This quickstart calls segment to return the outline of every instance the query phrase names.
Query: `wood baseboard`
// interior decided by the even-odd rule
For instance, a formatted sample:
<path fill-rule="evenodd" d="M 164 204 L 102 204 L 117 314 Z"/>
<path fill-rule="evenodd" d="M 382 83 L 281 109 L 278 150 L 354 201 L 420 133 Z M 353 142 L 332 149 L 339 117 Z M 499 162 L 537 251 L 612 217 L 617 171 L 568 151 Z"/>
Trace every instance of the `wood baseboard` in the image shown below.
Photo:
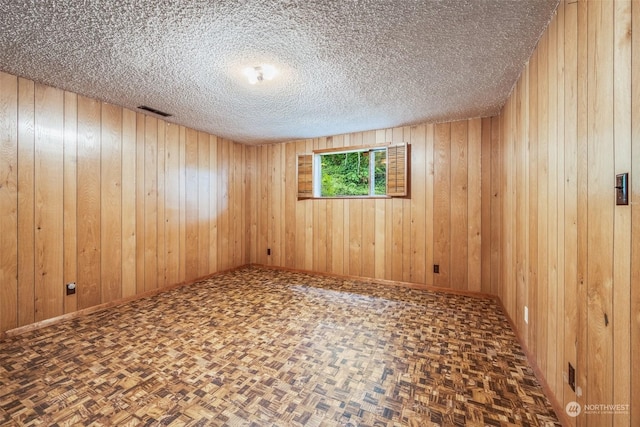
<path fill-rule="evenodd" d="M 510 324 L 523 351 L 528 361 L 534 372 L 534 374 L 541 385 L 545 394 L 549 400 L 559 420 L 563 426 L 567 427 L 572 425 L 569 420 L 568 415 L 566 414 L 564 406 L 559 402 L 549 386 L 544 375 L 536 363 L 532 353 L 530 352 L 517 328 L 515 323 L 508 313 L 502 301 L 498 296 L 496 298 L 505 316 Z"/>
<path fill-rule="evenodd" d="M 398 281 L 366 277 L 362 276 L 347 275 L 291 268 L 287 267 L 275 266 L 254 263 L 248 265 L 268 269 L 286 271 L 297 273 L 309 274 L 314 275 L 348 280 L 363 281 L 390 286 L 397 286 L 414 289 L 438 292 L 482 298 L 498 299 L 493 295 L 485 293 L 473 291 L 458 290 L 449 288 L 426 285 L 409 282 Z"/>
<path fill-rule="evenodd" d="M 248 263 L 240 266 L 229 269 L 219 271 L 212 274 L 201 277 L 195 279 L 148 291 L 128 297 L 101 304 L 51 318 L 2 332 L 0 332 L 0 340 L 20 335 L 27 332 L 44 328 L 48 326 L 73 319 L 133 301 L 166 292 L 180 287 L 187 286 L 212 277 L 247 267 Z"/>

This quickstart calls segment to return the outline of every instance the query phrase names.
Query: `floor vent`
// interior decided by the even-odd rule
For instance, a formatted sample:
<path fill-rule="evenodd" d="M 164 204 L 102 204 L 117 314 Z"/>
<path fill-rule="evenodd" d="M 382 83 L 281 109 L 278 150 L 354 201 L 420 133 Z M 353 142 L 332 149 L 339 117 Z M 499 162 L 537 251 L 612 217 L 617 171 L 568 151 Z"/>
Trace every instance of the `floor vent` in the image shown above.
<path fill-rule="evenodd" d="M 159 115 L 163 117 L 171 117 L 172 115 L 156 109 L 146 106 L 142 105 L 137 107 L 138 109 L 146 111 Z"/>

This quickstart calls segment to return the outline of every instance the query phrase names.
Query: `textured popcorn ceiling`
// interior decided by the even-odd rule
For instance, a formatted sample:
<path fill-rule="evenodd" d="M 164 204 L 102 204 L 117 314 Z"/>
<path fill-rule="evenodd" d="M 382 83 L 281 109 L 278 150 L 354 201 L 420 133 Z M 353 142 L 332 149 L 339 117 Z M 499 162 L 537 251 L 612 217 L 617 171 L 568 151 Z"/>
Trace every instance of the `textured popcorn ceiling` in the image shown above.
<path fill-rule="evenodd" d="M 173 114 L 171 121 L 241 142 L 255 144 L 397 126 L 428 121 L 446 121 L 497 114 L 557 6 L 557 0 L 181 0 L 0 0 L 0 70 L 133 109 L 142 104 Z M 251 86 L 241 70 L 264 63 L 275 65 L 280 73 L 275 79 Z"/>

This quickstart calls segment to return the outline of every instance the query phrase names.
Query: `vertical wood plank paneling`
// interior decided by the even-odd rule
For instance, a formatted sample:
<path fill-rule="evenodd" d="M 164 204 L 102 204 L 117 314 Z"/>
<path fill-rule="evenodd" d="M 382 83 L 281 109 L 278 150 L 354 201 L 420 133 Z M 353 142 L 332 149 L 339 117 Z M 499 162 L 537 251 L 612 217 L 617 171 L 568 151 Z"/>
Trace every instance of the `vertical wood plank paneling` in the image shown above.
<path fill-rule="evenodd" d="M 36 227 L 35 234 L 35 288 L 36 292 L 35 309 L 36 321 L 42 320 L 60 315 L 64 312 L 63 301 L 63 230 L 63 168 L 64 162 L 63 151 L 59 148 L 63 146 L 64 124 L 64 93 L 58 89 L 36 84 L 35 89 L 35 220 Z"/>
<path fill-rule="evenodd" d="M 486 293 L 491 293 L 491 203 L 492 199 L 491 186 L 491 118 L 483 118 L 481 122 L 482 129 L 481 130 L 481 292 Z"/>
<path fill-rule="evenodd" d="M 283 217 L 281 215 L 283 201 L 284 183 L 284 172 L 282 168 L 282 154 L 283 148 L 281 144 L 272 144 L 270 147 L 270 153 L 271 157 L 270 161 L 273 179 L 272 186 L 272 194 L 270 207 L 271 217 L 270 217 L 272 225 L 270 228 L 271 233 L 270 242 L 272 249 L 272 253 L 271 257 L 274 265 L 281 265 L 282 255 L 281 245 L 282 241 L 282 221 L 275 219 Z"/>
<path fill-rule="evenodd" d="M 303 253 L 305 234 L 305 205 L 309 203 L 309 200 L 296 200 L 295 223 L 295 254 L 293 254 L 296 266 L 300 266 L 304 265 L 305 254 Z M 263 184 L 260 187 L 260 201 L 262 202 L 267 199 L 268 187 L 265 187 L 264 183 L 266 179 L 261 173 L 259 181 Z M 292 142 L 291 144 L 295 145 L 295 153 L 308 153 L 304 141 L 300 140 L 301 141 Z M 259 217 L 259 235 L 263 234 L 264 221 Z M 260 250 L 263 254 L 266 249 L 264 242 L 260 247 L 259 252 Z M 260 160 L 259 161 L 262 169 L 265 162 Z M 260 151 L 264 153 L 264 148 L 260 146 Z M 260 253 L 257 259 L 261 258 Z"/>
<path fill-rule="evenodd" d="M 425 229 L 426 225 L 426 190 L 428 170 L 426 159 L 426 125 L 412 126 L 410 132 L 410 140 L 411 146 L 410 150 L 411 160 L 410 164 L 411 168 L 410 172 L 411 210 L 411 224 L 410 241 L 411 253 L 409 271 L 410 273 L 409 282 L 425 284 L 426 280 L 425 266 L 426 254 L 426 233 Z"/>
<path fill-rule="evenodd" d="M 538 53 L 536 49 L 530 58 L 529 65 L 528 110 L 529 114 L 528 141 L 527 151 L 528 155 L 528 171 L 527 175 L 528 183 L 528 234 L 529 238 L 528 245 L 528 278 L 527 300 L 529 317 L 527 342 L 530 348 L 537 348 L 538 311 L 538 261 L 539 257 L 538 252 L 538 167 Z"/>
<path fill-rule="evenodd" d="M 528 345 L 527 325 L 524 321 L 524 307 L 527 303 L 528 293 L 528 189 L 528 164 L 527 160 L 528 150 L 528 66 L 522 73 L 521 78 L 516 87 L 517 99 L 516 106 L 515 131 L 516 137 L 514 150 L 515 170 L 515 249 L 515 260 L 516 264 L 514 281 L 516 286 L 515 301 L 516 299 L 515 321 L 518 328 L 523 331 L 524 344 Z"/>
<path fill-rule="evenodd" d="M 405 283 L 411 281 L 411 200 L 405 197 L 400 199 L 402 212 L 402 279 Z M 400 140 L 398 143 L 410 143 L 410 127 L 404 126 L 402 129 L 402 135 Z M 410 152 L 411 147 L 409 144 L 408 151 L 409 159 L 412 152 Z"/>
<path fill-rule="evenodd" d="M 244 166 L 244 152 L 243 147 L 239 144 L 232 144 L 233 151 L 232 162 L 233 169 L 232 173 L 231 182 L 233 185 L 233 196 L 231 205 L 231 209 L 234 214 L 235 219 L 234 224 L 234 252 L 233 265 L 238 265 L 244 258 L 244 247 L 243 243 L 244 237 L 244 215 L 236 214 L 244 211 L 244 201 L 243 192 L 244 182 L 242 170 Z M 281 214 L 284 215 L 283 208 L 281 208 Z M 282 235 L 280 239 L 285 239 Z"/>
<path fill-rule="evenodd" d="M 362 200 L 350 200 L 345 202 L 346 207 L 347 206 L 345 214 L 348 214 L 348 227 L 345 222 L 345 230 L 348 230 L 348 240 L 349 264 L 348 273 L 349 275 L 360 276 L 362 272 L 362 267 L 361 250 L 363 227 L 362 215 L 363 209 Z"/>
<path fill-rule="evenodd" d="M 548 69 L 547 80 L 548 96 L 547 100 L 548 112 L 548 129 L 547 134 L 548 142 L 547 146 L 548 150 L 547 211 L 547 225 L 548 241 L 547 252 L 548 268 L 547 272 L 548 286 L 547 303 L 545 307 L 548 321 L 547 326 L 547 332 L 549 339 L 547 349 L 546 363 L 547 369 L 546 373 L 550 386 L 555 394 L 555 379 L 557 375 L 556 355 L 558 351 L 556 337 L 558 309 L 557 291 L 558 285 L 558 273 L 557 269 L 558 253 L 558 190 L 557 186 L 558 166 L 558 146 L 557 131 L 558 127 L 557 78 L 557 43 L 558 21 L 557 17 L 551 23 L 547 31 L 548 37 Z"/>
<path fill-rule="evenodd" d="M 185 282 L 187 279 L 187 209 L 188 202 L 187 197 L 187 150 L 187 132 L 185 126 L 179 126 L 179 133 L 179 189 L 180 193 L 179 210 L 180 223 L 179 224 L 179 282 Z"/>
<path fill-rule="evenodd" d="M 198 258 L 199 242 L 199 229 L 198 224 L 199 214 L 198 201 L 199 203 L 198 180 L 198 132 L 187 128 L 186 133 L 185 166 L 186 170 L 185 174 L 186 198 L 186 243 L 185 247 L 186 265 L 185 280 L 189 281 L 197 278 L 199 274 L 199 262 Z"/>
<path fill-rule="evenodd" d="M 121 236 L 122 226 L 122 193 L 121 189 L 122 167 L 122 108 L 109 104 L 103 103 L 101 107 L 101 147 L 100 208 L 100 245 L 101 267 L 100 278 L 101 302 L 113 301 L 122 297 L 121 285 L 122 281 L 122 240 Z"/>
<path fill-rule="evenodd" d="M 451 156 L 450 171 L 451 175 L 450 194 L 450 220 L 451 250 L 450 278 L 452 287 L 458 289 L 466 289 L 468 277 L 468 176 L 468 121 L 458 121 L 451 124 Z"/>
<path fill-rule="evenodd" d="M 63 171 L 64 175 L 63 188 L 63 244 L 64 248 L 63 259 L 63 283 L 77 282 L 77 164 L 77 95 L 70 92 L 64 92 L 64 123 L 63 150 L 64 160 Z M 70 313 L 77 311 L 77 294 L 64 296 L 64 313 Z M 33 230 L 32 223 L 28 226 Z M 30 95 L 30 100 L 34 99 Z"/>
<path fill-rule="evenodd" d="M 240 187 L 242 180 L 240 175 L 239 168 L 242 164 L 242 151 L 240 145 L 232 143 L 230 147 L 230 167 L 229 172 L 230 194 L 230 211 L 234 212 L 231 227 L 232 236 L 230 242 L 232 249 L 231 265 L 236 265 L 241 259 L 242 246 L 240 242 L 241 238 L 241 233 L 243 229 L 243 217 L 234 213 L 238 212 L 242 212 L 242 204 L 241 191 Z M 279 234 L 279 239 L 282 240 L 281 234 Z M 278 211 L 282 212 L 281 206 Z"/>
<path fill-rule="evenodd" d="M 18 324 L 18 180 L 18 81 L 17 77 L 0 72 L 0 233 L 2 237 L 0 241 L 0 300 L 3 304 L 0 308 L 0 331 L 15 328 Z"/>
<path fill-rule="evenodd" d="M 296 250 L 296 229 L 294 225 L 296 221 L 296 210 L 297 198 L 293 191 L 289 191 L 296 181 L 296 170 L 297 166 L 296 147 L 296 143 L 287 143 L 284 148 L 285 154 L 285 180 L 288 184 L 285 193 L 285 205 L 284 218 L 285 222 L 288 226 L 285 229 L 285 240 L 283 245 L 285 254 L 284 266 L 290 268 L 294 268 L 296 264 L 295 260 Z M 330 246 L 333 241 L 328 241 L 326 245 Z M 326 252 L 331 253 L 328 247 Z M 330 240 L 330 234 L 326 237 Z"/>
<path fill-rule="evenodd" d="M 274 216 L 273 209 L 273 200 L 277 189 L 274 187 L 280 183 L 274 175 L 274 169 L 273 165 L 274 157 L 273 152 L 274 148 L 273 144 L 265 147 L 265 151 L 264 155 L 266 159 L 266 163 L 265 164 L 268 176 L 268 187 L 271 191 L 266 199 L 263 212 L 265 213 L 266 217 L 267 228 L 264 231 L 265 248 L 267 249 L 267 258 L 269 265 L 274 265 L 274 254 L 279 248 L 272 247 L 273 245 L 273 236 L 274 232 L 273 227 Z"/>
<path fill-rule="evenodd" d="M 101 297 L 100 283 L 101 267 L 100 242 L 101 230 L 100 184 L 101 122 L 101 106 L 99 102 L 82 96 L 78 96 L 78 162 L 77 166 L 78 182 L 77 190 L 78 228 L 78 308 L 82 309 L 99 304 Z"/>
<path fill-rule="evenodd" d="M 217 150 L 196 151 L 192 157 L 193 168 L 187 168 L 187 129 L 145 115 L 2 73 L 0 77 L 0 122 L 2 161 L 0 186 L 3 244 L 11 246 L 11 250 L 3 250 L 0 260 L 3 276 L 9 274 L 0 299 L 0 332 L 133 295 L 184 281 L 186 277 L 186 244 L 204 238 L 209 262 L 218 246 L 209 238 L 217 223 L 215 212 L 226 215 L 222 240 L 229 239 L 230 249 L 220 258 L 227 268 L 247 263 L 250 244 L 246 242 L 248 200 L 244 190 L 249 187 L 244 168 L 251 161 L 246 148 L 227 140 L 220 159 Z M 186 170 L 198 179 L 195 188 L 196 203 L 203 197 L 204 223 L 196 216 L 194 239 L 187 240 L 187 192 Z M 77 295 L 64 296 L 64 283 L 77 281 Z M 218 264 L 209 264 L 197 274 L 207 275 L 219 270 Z M 208 148 L 217 137 L 202 134 L 204 148 Z M 195 253 L 193 260 L 200 262 L 204 258 Z M 275 212 L 280 216 L 284 207 L 279 206 Z M 201 214 L 197 203 L 195 215 Z"/>
<path fill-rule="evenodd" d="M 136 114 L 131 110 L 123 109 L 122 114 L 122 209 L 122 297 L 130 297 L 136 294 L 136 270 L 137 250 L 136 241 L 137 237 L 136 228 L 136 179 Z"/>
<path fill-rule="evenodd" d="M 136 293 L 142 293 L 145 289 L 145 188 L 145 116 L 138 112 L 136 115 L 136 249 Z"/>
<path fill-rule="evenodd" d="M 166 267 L 166 284 L 172 284 L 179 283 L 180 245 L 180 148 L 180 127 L 167 122 L 166 127 L 165 168 L 164 181 L 165 202 L 164 217 L 166 252 L 165 269 Z"/>
<path fill-rule="evenodd" d="M 144 219 L 145 227 L 144 250 L 144 288 L 146 291 L 158 288 L 158 277 L 157 273 L 158 263 L 158 180 L 157 172 L 158 158 L 158 121 L 155 117 L 145 116 L 144 149 L 145 172 L 144 175 Z"/>
<path fill-rule="evenodd" d="M 634 319 L 634 239 L 634 208 L 615 206 L 611 187 L 615 174 L 634 169 L 633 54 L 636 48 L 631 29 L 635 3 L 621 0 L 602 2 L 562 2 L 499 117 L 503 134 L 498 155 L 509 158 L 512 139 L 516 145 L 516 217 L 510 218 L 510 195 L 503 204 L 502 231 L 508 231 L 512 222 L 516 228 L 516 258 L 512 260 L 508 237 L 504 237 L 499 262 L 516 265 L 517 281 L 527 262 L 529 273 L 527 300 L 516 295 L 516 310 L 519 318 L 522 306 L 528 303 L 531 309 L 528 326 L 516 321 L 518 332 L 528 336 L 528 346 L 560 406 L 574 400 L 585 405 L 634 403 L 633 377 L 625 373 L 634 372 L 634 331 L 640 319 Z M 592 410 L 568 421 L 570 425 L 634 425 L 633 404 L 631 413 Z M 576 394 L 565 382 L 567 361 L 576 367 L 577 383 L 583 394 Z M 510 180 L 514 172 L 509 161 L 501 161 L 499 180 Z M 498 293 L 505 304 L 512 299 L 506 282 Z M 522 211 L 528 202 L 528 230 L 522 227 Z M 505 280 L 512 276 L 508 267 L 502 269 Z M 528 135 L 528 150 L 524 150 L 523 139 Z"/>
<path fill-rule="evenodd" d="M 631 402 L 631 377 L 624 371 L 631 365 L 631 329 L 631 314 L 629 301 L 631 293 L 631 245 L 632 227 L 631 208 L 627 206 L 616 206 L 614 214 L 613 281 L 612 309 L 613 317 L 613 376 L 612 380 L 613 392 L 612 402 Z M 614 152 L 615 174 L 632 172 L 631 158 L 632 154 L 631 116 L 632 72 L 631 41 L 632 27 L 631 0 L 616 0 L 613 21 L 614 34 L 613 55 L 614 68 L 613 84 Z M 614 425 L 631 425 L 630 413 L 614 415 Z"/>
<path fill-rule="evenodd" d="M 495 295 L 502 295 L 501 291 L 500 274 L 499 276 L 501 262 L 500 257 L 500 249 L 499 245 L 501 233 L 500 225 L 502 220 L 500 207 L 502 198 L 500 187 L 501 179 L 500 163 L 501 153 L 501 138 L 500 119 L 494 117 L 491 121 L 491 238 L 491 293 Z"/>
<path fill-rule="evenodd" d="M 257 222 L 258 212 L 257 208 L 258 192 L 258 176 L 257 149 L 254 145 L 247 148 L 245 167 L 245 175 L 247 180 L 246 193 L 246 223 L 247 237 L 247 263 L 255 263 L 257 260 L 257 254 L 256 250 L 257 242 Z M 291 204 L 291 212 L 287 207 L 285 213 L 287 216 L 287 224 L 291 224 L 295 219 L 295 199 L 292 194 L 290 198 Z M 293 259 L 293 251 L 295 246 L 285 249 L 287 256 Z M 289 237 L 295 242 L 295 236 L 291 236 L 291 232 Z M 294 265 L 293 260 L 290 264 L 286 264 L 288 267 Z M 295 180 L 295 166 L 292 172 Z M 289 143 L 287 147 L 295 147 Z M 294 148 L 290 148 L 294 154 L 295 152 Z"/>
<path fill-rule="evenodd" d="M 467 233 L 468 249 L 467 281 L 469 291 L 481 292 L 482 266 L 482 226 L 481 222 L 482 218 L 482 189 L 481 185 L 482 179 L 482 161 L 481 157 L 482 147 L 482 123 L 481 119 L 469 120 L 468 141 L 467 189 L 468 199 L 467 212 L 466 217 L 468 221 Z"/>
<path fill-rule="evenodd" d="M 269 204 L 269 188 L 270 178 L 267 177 L 269 171 L 267 146 L 258 147 L 258 167 L 260 171 L 259 176 L 259 211 L 263 214 L 258 216 L 258 244 L 257 242 L 258 262 L 261 264 L 271 264 L 271 257 L 266 254 L 269 247 L 269 238 L 268 234 L 269 224 L 269 216 L 266 209 Z M 304 212 L 300 203 L 296 203 L 296 231 L 300 220 L 300 214 Z M 296 250 L 296 266 L 300 262 L 299 258 L 303 255 Z M 301 239 L 301 233 L 296 233 L 296 249 L 298 246 L 298 239 Z"/>
<path fill-rule="evenodd" d="M 384 279 L 386 276 L 386 234 L 385 230 L 386 216 L 386 207 L 387 201 L 383 199 L 375 199 L 375 215 L 374 219 L 375 237 L 374 259 L 375 269 L 375 278 Z"/>
<path fill-rule="evenodd" d="M 588 154 L 589 158 L 588 181 L 589 198 L 588 209 L 589 236 L 588 243 L 588 347 L 587 364 L 589 386 L 586 395 L 587 402 L 609 402 L 613 392 L 613 326 L 610 322 L 615 321 L 612 310 L 613 252 L 614 207 L 611 194 L 611 185 L 614 174 L 614 148 L 613 87 L 613 2 L 589 2 L 588 17 L 589 30 L 588 35 L 589 50 L 588 55 L 588 95 L 589 103 Z M 589 425 L 607 426 L 612 424 L 612 414 L 594 414 L 589 417 Z"/>
<path fill-rule="evenodd" d="M 434 285 L 433 267 L 434 261 L 434 182 L 435 178 L 434 157 L 435 125 L 429 123 L 426 127 L 426 136 L 425 141 L 426 145 L 425 152 L 426 183 L 425 187 L 425 226 L 424 230 L 425 240 L 425 283 L 428 285 Z"/>
<path fill-rule="evenodd" d="M 568 376 L 568 371 L 565 367 L 564 338 L 565 329 L 564 325 L 565 307 L 565 284 L 564 280 L 565 274 L 565 246 L 564 242 L 565 228 L 565 194 L 564 190 L 565 176 L 565 143 L 564 124 L 565 120 L 564 109 L 565 102 L 564 71 L 565 67 L 564 58 L 565 5 L 563 1 L 559 6 L 557 12 L 558 29 L 557 34 L 557 65 L 556 76 L 558 88 L 557 105 L 557 138 L 558 152 L 557 167 L 558 171 L 556 183 L 557 193 L 557 209 L 558 234 L 555 240 L 558 248 L 557 255 L 557 299 L 556 336 L 556 346 L 558 350 L 555 355 L 556 359 L 555 396 L 560 396 L 559 402 L 563 402 L 563 376 Z"/>
<path fill-rule="evenodd" d="M 451 123 L 386 129 L 290 142 L 274 146 L 255 146 L 257 163 L 256 194 L 256 210 L 264 213 L 256 217 L 256 246 L 262 247 L 256 255 L 256 262 L 295 268 L 369 277 L 388 278 L 407 282 L 433 285 L 434 244 L 437 240 L 434 206 L 436 182 L 436 146 L 438 141 L 445 157 L 438 169 L 449 186 L 454 173 L 451 161 Z M 296 156 L 316 149 L 350 147 L 405 141 L 411 143 L 414 172 L 412 179 L 415 187 L 413 197 L 405 199 L 348 199 L 300 200 L 287 190 L 287 181 L 294 179 Z M 455 167 L 456 179 L 461 189 L 460 206 L 457 213 L 464 225 L 459 232 L 460 247 L 467 251 L 472 244 L 474 257 L 461 257 L 462 277 L 454 287 L 458 289 L 469 289 L 469 268 L 475 269 L 473 289 L 481 290 L 482 250 L 482 197 L 481 193 L 483 140 L 487 141 L 486 160 L 491 166 L 491 155 L 499 153 L 499 144 L 492 153 L 491 143 L 499 141 L 499 120 L 478 119 L 456 123 L 460 130 L 457 145 L 458 163 Z M 450 242 L 452 202 L 450 192 L 447 188 L 443 193 L 446 201 L 443 207 L 443 255 L 450 264 L 453 248 Z M 469 182 L 475 186 L 473 197 L 468 192 Z M 469 154 L 473 155 L 473 170 L 469 171 Z M 444 129 L 445 136 L 436 135 L 436 128 Z M 272 248 L 272 255 L 266 255 L 266 248 Z M 491 242 L 490 226 L 486 241 Z M 491 266 L 491 259 L 487 256 L 486 263 Z M 469 215 L 476 216 L 470 223 Z M 470 150 L 469 141 L 475 144 Z M 490 208 L 485 214 L 490 218 Z M 371 227 L 366 227 L 371 217 Z"/>
<path fill-rule="evenodd" d="M 157 220 L 157 242 L 156 257 L 157 261 L 156 274 L 156 287 L 163 288 L 167 285 L 166 278 L 166 260 L 167 256 L 166 245 L 166 231 L 165 208 L 166 204 L 165 185 L 166 167 L 165 163 L 166 159 L 166 123 L 162 120 L 157 120 L 157 163 L 156 182 L 157 190 L 156 194 L 157 206 L 156 222 Z"/>
<path fill-rule="evenodd" d="M 588 33 L 588 2 L 582 1 L 577 3 L 578 38 L 577 45 L 577 65 L 578 70 L 577 91 L 577 143 L 578 147 L 577 176 L 578 192 L 577 196 L 578 210 L 577 226 L 578 230 L 578 291 L 576 299 L 578 307 L 578 327 L 576 381 L 578 387 L 585 391 L 588 386 L 587 379 L 588 317 L 587 306 L 588 258 L 588 148 L 588 48 L 587 37 L 581 35 Z M 576 398 L 579 404 L 584 405 L 586 401 L 586 391 Z M 577 425 L 582 426 L 587 424 L 584 419 L 577 419 Z"/>
<path fill-rule="evenodd" d="M 229 232 L 230 228 L 230 223 L 233 219 L 229 207 L 229 192 L 230 148 L 230 141 L 223 139 L 218 139 L 218 169 L 219 174 L 218 193 L 219 212 L 218 229 L 218 268 L 224 270 L 231 268 L 232 264 L 229 249 L 230 236 Z"/>
<path fill-rule="evenodd" d="M 547 374 L 547 365 L 548 331 L 547 327 L 548 281 L 548 169 L 548 124 L 549 120 L 548 107 L 548 44 L 549 36 L 546 32 L 540 40 L 538 50 L 538 133 L 537 156 L 538 160 L 537 183 L 538 241 L 538 258 L 537 262 L 538 272 L 538 285 L 537 304 L 535 316 L 537 324 L 537 335 L 538 340 L 536 354 L 539 366 L 543 373 Z"/>
<path fill-rule="evenodd" d="M 209 142 L 209 164 L 211 169 L 209 186 L 210 190 L 209 203 L 209 210 L 211 217 L 209 235 L 210 242 L 209 253 L 209 266 L 210 272 L 219 271 L 218 260 L 218 254 L 219 250 L 218 243 L 218 220 L 221 207 L 218 198 L 218 171 L 214 168 L 218 163 L 218 137 L 211 135 Z"/>
<path fill-rule="evenodd" d="M 234 261 L 234 265 L 243 265 L 249 262 L 248 251 L 248 243 L 246 237 L 248 235 L 246 232 L 247 226 L 246 215 L 239 214 L 247 211 L 248 204 L 245 196 L 247 187 L 247 178 L 245 172 L 245 167 L 248 159 L 247 155 L 248 151 L 248 147 L 241 144 L 233 144 L 239 154 L 236 164 L 236 175 L 239 179 L 236 179 L 236 193 L 238 201 L 237 210 L 240 221 L 236 237 L 237 243 L 239 250 L 238 258 Z M 284 233 L 283 238 L 284 241 Z"/>
<path fill-rule="evenodd" d="M 633 0 L 631 8 L 632 16 L 632 39 L 631 68 L 632 72 L 631 123 L 631 164 L 630 177 L 631 185 L 630 189 L 631 215 L 631 278 L 630 307 L 632 315 L 631 319 L 630 348 L 632 349 L 630 367 L 640 366 L 640 352 L 634 350 L 640 348 L 640 286 L 636 286 L 640 281 L 640 148 L 640 17 L 640 1 Z M 632 387 L 630 401 L 631 412 L 630 417 L 630 425 L 640 425 L 640 390 L 636 387 Z M 630 369 L 630 380 L 633 385 L 640 384 L 640 369 Z"/>
<path fill-rule="evenodd" d="M 434 263 L 439 265 L 439 273 L 434 275 L 434 286 L 450 287 L 451 224 L 450 222 L 451 190 L 450 172 L 451 166 L 451 124 L 447 123 L 435 124 L 434 159 Z"/>
<path fill-rule="evenodd" d="M 35 205 L 35 112 L 35 85 L 33 81 L 18 77 L 18 109 L 17 116 L 18 124 L 17 191 L 17 234 L 18 263 L 17 268 L 17 326 L 22 326 L 35 322 L 35 316 Z M 10 141 L 11 127 L 3 126 L 3 132 L 9 136 L 5 141 Z M 13 95 L 11 86 L 4 83 L 1 90 L 10 90 L 9 95 Z M 0 118 L 11 117 L 11 110 L 5 110 Z M 10 221 L 12 216 L 0 216 Z M 14 308 L 7 307 L 7 312 L 11 313 Z M 6 191 L 11 187 L 5 187 Z M 9 295 L 7 301 L 11 301 Z M 7 241 L 11 242 L 10 236 Z"/>
<path fill-rule="evenodd" d="M 210 143 L 208 134 L 202 132 L 198 132 L 197 160 L 198 178 L 198 248 L 197 255 L 198 264 L 197 277 L 204 277 L 210 272 L 209 268 L 210 232 L 210 174 L 206 172 L 211 169 L 209 164 L 210 158 Z"/>
<path fill-rule="evenodd" d="M 511 124 L 514 99 L 513 97 L 507 101 L 501 112 L 500 121 L 500 130 L 501 134 L 500 145 L 501 156 L 498 161 L 504 178 L 499 181 L 498 190 L 501 196 L 498 208 L 502 218 L 509 218 L 508 206 L 509 196 L 507 189 L 508 182 L 513 178 L 506 166 L 511 162 L 508 140 L 512 137 L 512 128 Z M 500 269 L 497 273 L 500 282 L 502 302 L 507 314 L 512 318 L 511 304 L 512 288 L 516 285 L 508 276 L 507 269 L 512 259 L 512 255 L 509 250 L 508 243 L 507 223 L 506 221 L 499 224 L 500 229 L 499 252 L 503 261 L 500 265 Z"/>
<path fill-rule="evenodd" d="M 577 162 L 578 156 L 577 131 L 577 3 L 565 5 L 564 42 L 564 158 L 564 231 L 564 291 L 565 295 L 564 306 L 564 359 L 561 365 L 563 370 L 567 370 L 568 362 L 577 367 L 577 352 L 576 343 L 578 339 L 578 307 L 576 299 L 578 292 L 577 260 L 578 222 L 577 196 L 578 192 L 577 179 Z M 563 399 L 560 403 L 564 405 L 576 399 L 575 394 L 566 382 L 564 386 Z"/>
<path fill-rule="evenodd" d="M 242 214 L 247 211 L 248 204 L 245 196 L 247 192 L 248 186 L 247 178 L 245 172 L 245 167 L 248 159 L 247 155 L 248 151 L 248 147 L 242 144 L 238 144 L 234 143 L 233 145 L 238 153 L 235 166 L 237 179 L 233 180 L 236 184 L 235 194 L 238 201 L 234 208 L 236 216 L 240 219 L 237 230 L 236 239 L 236 245 L 238 249 L 238 255 L 234 262 L 234 266 L 239 265 L 246 265 L 249 261 L 247 235 L 248 237 L 246 215 Z M 283 237 L 284 240 L 284 232 Z"/>
<path fill-rule="evenodd" d="M 503 138 L 501 140 L 501 147 L 502 151 L 501 164 L 506 178 L 501 181 L 502 205 L 501 203 L 502 218 L 515 218 L 514 203 L 514 184 L 515 180 L 514 167 L 515 111 L 516 97 L 512 97 L 506 105 L 504 111 L 502 127 Z M 509 316 L 515 319 L 515 290 L 516 284 L 514 272 L 515 262 L 515 256 L 514 233 L 515 225 L 513 221 L 504 221 L 501 225 L 502 230 L 501 235 L 500 245 L 504 261 L 501 265 L 500 278 L 502 285 L 503 303 Z"/>
<path fill-rule="evenodd" d="M 548 234 L 547 239 L 548 273 L 548 308 L 547 312 L 549 344 L 547 348 L 547 378 L 549 378 L 549 385 L 555 394 L 557 392 L 556 385 L 557 371 L 556 356 L 558 352 L 557 330 L 558 320 L 558 224 L 558 160 L 561 141 L 558 140 L 558 80 L 557 76 L 558 70 L 558 27 L 559 19 L 556 17 L 549 26 L 548 32 L 549 36 L 548 53 L 549 57 L 548 66 L 548 106 L 549 110 L 548 123 L 548 182 L 547 225 Z"/>

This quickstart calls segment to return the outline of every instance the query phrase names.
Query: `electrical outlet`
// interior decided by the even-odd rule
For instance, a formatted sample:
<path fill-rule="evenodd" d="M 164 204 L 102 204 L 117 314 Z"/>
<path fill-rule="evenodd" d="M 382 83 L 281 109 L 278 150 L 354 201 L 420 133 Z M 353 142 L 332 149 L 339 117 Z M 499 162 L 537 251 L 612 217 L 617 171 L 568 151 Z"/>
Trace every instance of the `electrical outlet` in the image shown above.
<path fill-rule="evenodd" d="M 76 293 L 76 283 L 74 282 L 70 282 L 65 285 L 66 293 L 66 295 L 72 295 Z"/>
<path fill-rule="evenodd" d="M 439 274 L 439 266 L 438 264 L 434 264 L 433 267 L 433 271 L 435 274 Z"/>
<path fill-rule="evenodd" d="M 524 306 L 524 318 L 525 324 L 528 324 L 529 322 L 528 307 L 526 306 Z"/>

